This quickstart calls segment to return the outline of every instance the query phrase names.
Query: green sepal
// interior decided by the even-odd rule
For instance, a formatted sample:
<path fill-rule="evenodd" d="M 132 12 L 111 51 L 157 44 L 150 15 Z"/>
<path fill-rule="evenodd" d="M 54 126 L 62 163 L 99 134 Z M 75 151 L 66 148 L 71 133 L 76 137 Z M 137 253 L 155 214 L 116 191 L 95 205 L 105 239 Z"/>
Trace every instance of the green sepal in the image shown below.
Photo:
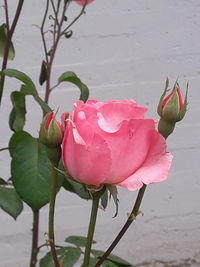
<path fill-rule="evenodd" d="M 118 192 L 117 191 L 117 187 L 112 185 L 106 185 L 106 186 L 110 193 L 110 197 L 112 196 L 114 202 L 116 207 L 116 211 L 114 216 L 113 217 L 113 218 L 117 216 L 118 212 L 118 203 L 119 201 L 117 197 Z"/>
<path fill-rule="evenodd" d="M 177 121 L 181 121 L 184 117 L 186 113 L 188 104 L 188 98 L 187 100 L 188 96 L 188 85 L 190 84 L 187 83 L 186 91 L 183 105 L 181 111 L 180 110 L 179 115 Z"/>
<path fill-rule="evenodd" d="M 159 116 L 162 116 L 162 107 L 163 99 L 165 98 L 166 94 L 169 90 L 168 88 L 169 86 L 169 81 L 168 76 L 166 79 L 165 88 L 163 93 L 160 98 L 157 110 L 157 114 L 158 112 Z"/>

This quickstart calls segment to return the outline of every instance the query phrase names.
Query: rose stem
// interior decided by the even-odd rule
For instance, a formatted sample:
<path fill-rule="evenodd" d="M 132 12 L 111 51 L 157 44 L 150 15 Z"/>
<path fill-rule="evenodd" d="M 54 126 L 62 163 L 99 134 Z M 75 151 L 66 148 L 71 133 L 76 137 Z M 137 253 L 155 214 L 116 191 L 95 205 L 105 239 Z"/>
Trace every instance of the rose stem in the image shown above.
<path fill-rule="evenodd" d="M 11 44 L 12 37 L 19 18 L 23 6 L 24 0 L 19 0 L 15 15 L 11 27 L 9 27 L 8 9 L 7 1 L 5 0 L 4 0 L 5 12 L 6 16 L 7 34 L 5 44 L 5 48 L 4 53 L 1 70 L 2 72 L 7 66 L 8 57 L 9 53 L 9 49 Z M 1 74 L 0 81 L 0 105 L 3 93 L 5 79 L 5 75 L 3 74 Z"/>
<path fill-rule="evenodd" d="M 95 266 L 96 267 L 102 266 L 101 265 L 110 254 L 116 246 L 123 236 L 129 227 L 136 218 L 136 217 L 138 214 L 139 210 L 143 197 L 146 187 L 145 183 L 142 188 L 139 190 L 136 201 L 135 202 L 133 209 L 128 218 L 126 222 L 119 233 L 110 246 L 105 253 L 101 256 L 99 260 Z M 85 265 L 84 267 L 86 267 Z"/>
<path fill-rule="evenodd" d="M 35 267 L 36 265 L 37 260 L 38 246 L 38 240 L 39 224 L 39 210 L 35 211 L 33 211 L 33 226 L 32 233 L 33 231 L 32 238 L 32 245 L 31 254 L 30 267 Z"/>
<path fill-rule="evenodd" d="M 59 267 L 60 265 L 57 256 L 55 246 L 54 228 L 54 220 L 55 204 L 57 189 L 57 172 L 53 165 L 52 166 L 51 189 L 50 196 L 49 213 L 49 232 L 48 234 L 49 238 L 49 242 L 51 249 L 51 251 L 54 263 L 56 267 Z"/>
<path fill-rule="evenodd" d="M 84 261 L 82 267 L 87 267 L 89 266 L 90 258 L 91 246 L 92 244 L 95 227 L 97 215 L 99 203 L 100 195 L 101 197 L 101 192 L 97 192 L 92 194 L 92 207 L 91 211 L 90 220 L 87 237 L 87 241 L 85 251 L 84 257 Z"/>

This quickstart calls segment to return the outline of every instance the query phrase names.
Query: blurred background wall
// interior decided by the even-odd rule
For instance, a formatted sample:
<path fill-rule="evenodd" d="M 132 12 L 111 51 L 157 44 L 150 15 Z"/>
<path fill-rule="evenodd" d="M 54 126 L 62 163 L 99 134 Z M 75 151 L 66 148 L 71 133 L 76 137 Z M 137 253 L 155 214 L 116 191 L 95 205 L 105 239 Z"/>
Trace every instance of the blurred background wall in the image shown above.
<path fill-rule="evenodd" d="M 90 97 L 104 101 L 112 99 L 128 99 L 132 98 L 149 109 L 147 117 L 158 118 L 156 111 L 157 104 L 164 87 L 166 77 L 168 76 L 172 85 L 178 77 L 181 88 L 185 91 L 187 81 L 189 81 L 189 107 L 184 121 L 178 124 L 173 135 L 168 138 L 168 150 L 174 154 L 173 165 L 168 179 L 164 182 L 148 186 L 141 208 L 145 216 L 138 216 L 135 224 L 131 227 L 114 252 L 131 262 L 135 266 L 200 266 L 200 210 L 199 206 L 200 192 L 200 102 L 200 2 L 195 0 L 97 0 L 87 7 L 86 13 L 73 27 L 73 36 L 68 40 L 62 39 L 54 65 L 53 78 L 54 82 L 62 72 L 70 70 L 76 72 L 82 80 L 90 89 Z M 41 61 L 44 56 L 39 29 L 34 25 L 40 25 L 42 18 L 45 1 L 26 1 L 14 37 L 16 56 L 15 60 L 9 63 L 9 67 L 16 68 L 30 75 L 38 87 L 40 95 L 44 97 L 44 89 L 39 86 L 38 79 Z M 4 212 L 0 210 L 0 267 L 6 267 L 18 266 L 23 267 L 28 266 L 31 241 L 32 213 L 26 205 L 24 210 L 16 222 Z M 64 244 L 64 238 L 71 234 L 86 235 L 91 203 L 80 199 L 75 195 L 61 190 L 58 196 L 56 215 L 56 239 L 58 244 Z M 100 210 L 95 237 L 97 243 L 96 248 L 105 249 L 119 231 L 132 207 L 136 194 L 119 188 L 119 213 L 116 218 L 112 218 L 115 212 L 112 201 L 105 212 Z M 50 105 L 61 113 L 72 109 L 73 103 L 79 96 L 78 90 L 66 82 L 51 94 Z M 11 134 L 7 121 L 11 108 L 9 99 L 11 91 L 16 90 L 19 85 L 16 80 L 6 79 L 5 91 L 0 112 L 1 131 L 0 147 L 6 147 Z M 25 129 L 31 131 L 33 136 L 37 136 L 42 114 L 36 103 L 28 96 L 27 121 Z M 8 152 L 0 152 L 0 176 L 6 179 L 10 177 Z M 48 206 L 41 210 L 40 231 L 40 243 L 44 243 L 46 239 Z M 15 0 L 9 2 L 11 17 L 17 4 Z M 75 4 L 70 6 L 72 14 L 76 14 L 80 7 Z M 0 24 L 4 21 L 3 8 L 0 8 Z"/>

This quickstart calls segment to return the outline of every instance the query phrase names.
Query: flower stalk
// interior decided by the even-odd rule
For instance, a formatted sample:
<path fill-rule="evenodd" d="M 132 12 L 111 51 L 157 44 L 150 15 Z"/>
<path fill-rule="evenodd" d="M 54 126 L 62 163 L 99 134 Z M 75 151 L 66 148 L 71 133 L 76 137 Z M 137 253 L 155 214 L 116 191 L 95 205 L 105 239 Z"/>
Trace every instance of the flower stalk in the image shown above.
<path fill-rule="evenodd" d="M 92 193 L 92 207 L 91 211 L 90 220 L 87 237 L 87 241 L 85 251 L 84 257 L 84 261 L 82 267 L 87 267 L 89 266 L 90 258 L 91 249 L 94 233 L 96 223 L 98 208 L 99 204 L 99 200 L 101 196 L 102 192 L 100 191 Z"/>
<path fill-rule="evenodd" d="M 52 166 L 52 176 L 50 197 L 49 216 L 49 230 L 48 235 L 49 239 L 49 243 L 51 250 L 52 255 L 55 266 L 58 267 L 60 266 L 57 256 L 55 245 L 54 225 L 54 219 L 55 207 L 55 203 L 57 191 L 57 172 L 53 165 Z"/>
<path fill-rule="evenodd" d="M 113 250 L 119 242 L 129 227 L 136 218 L 139 213 L 140 206 L 143 198 L 146 187 L 145 183 L 142 188 L 139 191 L 133 208 L 131 212 L 128 217 L 127 221 L 126 222 L 119 233 L 114 240 L 110 246 L 107 250 L 99 260 L 95 266 L 95 267 L 99 267 L 103 263 Z M 86 267 L 85 265 L 84 267 Z"/>
<path fill-rule="evenodd" d="M 166 80 L 165 88 L 163 93 L 161 96 L 157 109 L 158 114 L 160 118 L 158 125 L 158 131 L 162 134 L 165 139 L 172 133 L 175 127 L 175 124 L 183 119 L 185 115 L 187 110 L 187 107 L 188 83 L 187 86 L 185 97 L 183 101 L 183 99 L 181 91 L 178 82 L 176 81 L 174 85 L 173 89 L 169 95 L 167 95 L 169 83 L 168 77 Z"/>
<path fill-rule="evenodd" d="M 32 240 L 31 258 L 30 261 L 30 267 L 35 267 L 37 262 L 38 245 L 38 241 L 39 225 L 39 210 L 35 211 L 33 211 L 33 219 Z"/>
<path fill-rule="evenodd" d="M 19 0 L 15 15 L 12 24 L 10 28 L 9 26 L 8 7 L 7 1 L 5 0 L 4 3 L 6 20 L 7 30 L 7 37 L 5 43 L 5 49 L 2 64 L 1 71 L 3 71 L 7 66 L 9 50 L 14 32 L 19 19 L 24 2 L 24 0 Z M 5 75 L 3 74 L 1 74 L 0 81 L 0 105 L 3 93 L 5 80 Z"/>

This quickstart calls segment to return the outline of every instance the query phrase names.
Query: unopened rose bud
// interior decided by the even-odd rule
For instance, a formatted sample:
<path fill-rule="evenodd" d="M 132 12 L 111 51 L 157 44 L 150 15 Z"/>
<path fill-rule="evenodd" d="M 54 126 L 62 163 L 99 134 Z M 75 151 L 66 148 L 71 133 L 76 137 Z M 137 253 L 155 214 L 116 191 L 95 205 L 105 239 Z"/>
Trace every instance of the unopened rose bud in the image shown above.
<path fill-rule="evenodd" d="M 39 134 L 39 141 L 48 147 L 58 147 L 62 142 L 63 134 L 62 127 L 59 122 L 55 119 L 55 116 L 53 112 L 49 113 L 44 117 L 44 118 L 42 122 Z"/>
<path fill-rule="evenodd" d="M 166 95 L 168 88 L 169 82 L 168 78 L 167 78 L 164 92 L 161 97 L 160 100 L 157 111 L 158 111 L 159 116 L 161 117 L 159 123 L 158 128 L 159 132 L 161 132 L 165 138 L 173 132 L 175 125 L 175 123 L 181 120 L 182 120 L 185 115 L 187 108 L 187 95 L 188 89 L 187 89 L 184 101 L 183 100 L 180 88 L 178 83 L 176 81 L 172 91 L 167 97 Z"/>
<path fill-rule="evenodd" d="M 89 4 L 95 0 L 70 0 L 73 1 L 82 6 Z"/>

